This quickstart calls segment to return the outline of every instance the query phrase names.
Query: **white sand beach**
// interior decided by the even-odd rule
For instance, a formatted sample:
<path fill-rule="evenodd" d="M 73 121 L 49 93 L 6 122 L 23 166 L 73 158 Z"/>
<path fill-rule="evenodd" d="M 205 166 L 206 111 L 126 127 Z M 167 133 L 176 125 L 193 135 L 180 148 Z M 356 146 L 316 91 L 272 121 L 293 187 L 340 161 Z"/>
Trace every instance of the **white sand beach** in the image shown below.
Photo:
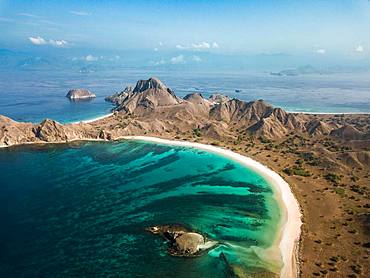
<path fill-rule="evenodd" d="M 301 213 L 299 205 L 292 192 L 288 184 L 280 175 L 258 162 L 250 158 L 220 147 L 198 143 L 184 141 L 170 140 L 153 137 L 141 136 L 126 136 L 121 139 L 135 140 L 139 140 L 157 143 L 167 144 L 177 146 L 191 147 L 213 152 L 230 158 L 244 165 L 253 170 L 262 176 L 273 186 L 277 193 L 275 194 L 285 213 L 283 217 L 285 223 L 282 223 L 282 228 L 279 237 L 279 247 L 283 263 L 284 264 L 281 270 L 280 277 L 284 278 L 293 277 L 297 277 L 298 272 L 297 259 L 298 244 L 300 237 L 302 221 L 301 220 Z"/>
<path fill-rule="evenodd" d="M 108 114 L 94 118 L 93 119 L 85 120 L 80 121 L 72 122 L 72 124 L 81 123 L 91 123 L 105 118 L 109 117 L 113 115 L 113 113 L 110 113 Z"/>

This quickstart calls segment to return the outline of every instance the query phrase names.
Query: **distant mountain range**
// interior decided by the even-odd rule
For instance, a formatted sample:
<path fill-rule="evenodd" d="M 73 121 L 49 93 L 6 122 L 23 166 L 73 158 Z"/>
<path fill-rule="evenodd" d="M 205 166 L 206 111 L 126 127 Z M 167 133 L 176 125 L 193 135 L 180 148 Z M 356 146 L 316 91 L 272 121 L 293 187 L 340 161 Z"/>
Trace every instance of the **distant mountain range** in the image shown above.
<path fill-rule="evenodd" d="M 210 71 L 221 70 L 231 72 L 251 71 L 252 72 L 266 72 L 272 75 L 281 76 L 294 76 L 308 74 L 323 74 L 341 72 L 351 72 L 366 71 L 370 70 L 369 63 L 363 60 L 350 62 L 346 61 L 339 62 L 335 60 L 313 57 L 304 57 L 280 53 L 248 55 L 236 54 L 224 54 L 199 51 L 159 51 L 137 50 L 115 51 L 92 50 L 78 49 L 65 49 L 37 51 L 15 51 L 7 49 L 0 49 L 0 70 L 57 70 L 64 69 L 81 73 L 86 73 L 95 72 L 108 69 L 116 69 L 125 68 L 171 70 L 197 70 Z"/>

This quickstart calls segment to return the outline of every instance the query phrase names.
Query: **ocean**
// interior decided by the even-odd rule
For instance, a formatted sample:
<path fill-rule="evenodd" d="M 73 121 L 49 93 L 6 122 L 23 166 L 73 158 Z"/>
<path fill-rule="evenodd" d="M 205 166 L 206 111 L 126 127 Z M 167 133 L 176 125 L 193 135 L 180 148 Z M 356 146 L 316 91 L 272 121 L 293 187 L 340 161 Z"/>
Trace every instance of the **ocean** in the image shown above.
<path fill-rule="evenodd" d="M 281 261 L 274 261 L 263 256 L 266 249 L 277 250 L 276 242 L 281 226 L 281 211 L 273 190 L 264 178 L 239 163 L 217 154 L 193 148 L 165 145 L 140 141 L 122 141 L 118 142 L 77 142 L 68 144 L 23 146 L 0 150 L 0 277 L 79 277 L 83 276 L 106 277 L 227 277 L 230 267 L 237 273 L 256 275 L 266 275 L 279 272 L 282 266 Z M 218 242 L 216 248 L 207 251 L 201 256 L 193 258 L 172 257 L 167 252 L 167 245 L 161 238 L 146 231 L 146 227 L 166 224 L 180 224 Z"/>
<path fill-rule="evenodd" d="M 12 70 L 0 72 L 0 114 L 5 115 L 19 121 L 41 122 L 46 117 L 65 123 L 91 119 L 108 114 L 113 107 L 110 103 L 103 101 L 105 97 L 123 89 L 128 84 L 134 85 L 138 79 L 146 79 L 155 75 L 182 97 L 189 93 L 200 92 L 206 97 L 213 93 L 221 93 L 247 101 L 263 99 L 275 106 L 281 107 L 289 111 L 317 113 L 370 113 L 370 77 L 366 74 L 332 74 L 288 76 L 273 76 L 268 73 L 218 72 L 162 71 L 123 69 L 121 70 L 102 70 L 97 72 L 83 73 L 65 70 L 53 71 L 40 71 Z M 96 93 L 97 98 L 88 101 L 73 102 L 64 97 L 71 88 L 86 88 Z"/>

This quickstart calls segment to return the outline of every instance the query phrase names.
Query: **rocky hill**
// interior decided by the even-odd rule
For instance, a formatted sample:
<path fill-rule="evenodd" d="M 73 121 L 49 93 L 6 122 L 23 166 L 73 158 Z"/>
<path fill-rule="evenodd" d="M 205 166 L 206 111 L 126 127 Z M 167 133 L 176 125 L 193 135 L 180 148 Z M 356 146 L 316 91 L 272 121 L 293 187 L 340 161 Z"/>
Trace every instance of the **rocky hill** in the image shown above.
<path fill-rule="evenodd" d="M 182 100 L 179 98 L 157 78 L 153 77 L 147 80 L 139 80 L 134 88 L 128 87 L 123 91 L 123 94 L 119 94 L 116 99 L 119 104 L 115 111 L 120 111 L 122 110 L 126 112 L 135 113 L 140 115 L 141 113 L 151 111 L 157 107 L 168 106 L 172 106 L 180 104 Z"/>
<path fill-rule="evenodd" d="M 122 91 L 106 98 L 116 105 L 114 115 L 105 119 L 90 123 L 71 124 L 63 125 L 51 120 L 45 120 L 37 125 L 29 123 L 19 123 L 3 116 L 0 117 L 0 145 L 5 146 L 35 142 L 63 142 L 82 139 L 114 139 L 128 135 L 141 135 L 148 134 L 157 135 L 173 133 L 177 134 L 192 133 L 201 134 L 218 140 L 222 138 L 236 138 L 241 135 L 253 136 L 257 138 L 261 137 L 273 140 L 279 140 L 292 133 L 304 136 L 329 136 L 338 140 L 361 141 L 370 140 L 370 131 L 366 129 L 370 117 L 366 117 L 361 124 L 349 116 L 345 119 L 320 115 L 310 115 L 294 113 L 288 113 L 280 108 L 275 108 L 262 100 L 247 102 L 236 99 L 231 99 L 220 94 L 212 95 L 208 100 L 198 93 L 189 94 L 183 98 L 177 97 L 174 92 L 158 79 L 153 77 L 147 80 L 139 80 L 134 87 L 128 86 Z"/>

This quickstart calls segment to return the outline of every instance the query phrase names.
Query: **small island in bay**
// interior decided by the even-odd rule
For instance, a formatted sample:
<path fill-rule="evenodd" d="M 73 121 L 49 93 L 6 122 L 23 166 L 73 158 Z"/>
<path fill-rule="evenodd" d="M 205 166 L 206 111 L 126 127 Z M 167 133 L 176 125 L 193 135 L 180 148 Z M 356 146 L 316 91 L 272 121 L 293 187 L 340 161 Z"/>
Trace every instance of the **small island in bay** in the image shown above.
<path fill-rule="evenodd" d="M 66 96 L 68 98 L 71 100 L 76 100 L 91 99 L 96 97 L 96 95 L 88 90 L 86 89 L 71 89 L 73 90 L 69 90 Z"/>
<path fill-rule="evenodd" d="M 213 247 L 218 243 L 213 241 L 206 240 L 202 234 L 196 232 L 190 231 L 184 227 L 177 225 L 164 225 L 160 226 L 153 226 L 146 229 L 153 234 L 161 236 L 165 240 L 167 241 L 169 246 L 168 251 L 172 256 L 177 256 L 190 257 L 197 256 L 201 255 L 201 252 Z"/>

